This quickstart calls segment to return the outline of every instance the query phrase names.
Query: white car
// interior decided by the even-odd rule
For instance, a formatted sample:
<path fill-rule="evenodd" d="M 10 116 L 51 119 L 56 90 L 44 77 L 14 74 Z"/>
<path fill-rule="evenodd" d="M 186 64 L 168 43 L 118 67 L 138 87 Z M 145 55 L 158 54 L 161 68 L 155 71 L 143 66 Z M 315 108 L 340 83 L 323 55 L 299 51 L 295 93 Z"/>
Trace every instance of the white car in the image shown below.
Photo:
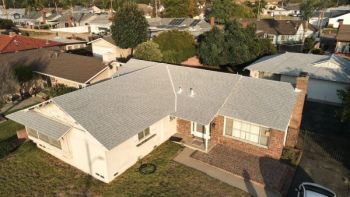
<path fill-rule="evenodd" d="M 298 188 L 297 187 L 298 195 L 296 196 L 301 197 L 336 197 L 336 193 L 331 190 L 320 185 L 313 183 L 305 182 L 301 184 L 300 184 Z"/>

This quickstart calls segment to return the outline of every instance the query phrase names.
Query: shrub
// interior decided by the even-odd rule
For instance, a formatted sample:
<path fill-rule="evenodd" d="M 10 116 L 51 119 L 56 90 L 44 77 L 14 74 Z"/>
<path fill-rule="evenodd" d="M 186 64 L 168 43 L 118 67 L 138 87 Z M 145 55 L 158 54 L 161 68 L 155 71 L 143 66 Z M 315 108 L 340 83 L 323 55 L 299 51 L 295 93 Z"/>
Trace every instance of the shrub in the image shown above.
<path fill-rule="evenodd" d="M 159 45 L 156 43 L 152 41 L 148 41 L 138 45 L 135 50 L 134 57 L 140 59 L 151 61 L 161 61 L 162 59 L 162 54 L 159 48 Z"/>
<path fill-rule="evenodd" d="M 68 87 L 68 86 L 61 84 L 57 84 L 59 85 L 56 85 L 50 88 L 48 93 L 50 97 L 54 97 L 62 95 L 77 90 L 77 88 L 72 87 Z"/>
<path fill-rule="evenodd" d="M 318 55 L 324 55 L 325 53 L 322 49 L 314 48 L 315 49 L 311 49 L 310 52 L 310 53 Z"/>
<path fill-rule="evenodd" d="M 6 19 L 0 19 L 0 29 L 11 29 L 12 27 L 16 27 L 15 26 L 12 20 Z"/>
<path fill-rule="evenodd" d="M 160 50 L 163 55 L 163 62 L 178 64 L 188 59 L 189 58 L 194 56 L 196 51 L 195 48 L 195 42 L 194 38 L 189 32 L 185 31 L 171 30 L 173 31 L 167 31 L 162 33 L 155 38 L 154 37 L 154 42 L 158 44 Z"/>

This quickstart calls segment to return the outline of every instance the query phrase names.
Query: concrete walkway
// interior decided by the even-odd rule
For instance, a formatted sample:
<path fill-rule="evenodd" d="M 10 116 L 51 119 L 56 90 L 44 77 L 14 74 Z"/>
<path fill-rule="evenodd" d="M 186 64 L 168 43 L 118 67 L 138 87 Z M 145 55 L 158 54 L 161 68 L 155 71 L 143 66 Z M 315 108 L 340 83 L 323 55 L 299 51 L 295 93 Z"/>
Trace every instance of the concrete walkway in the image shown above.
<path fill-rule="evenodd" d="M 210 176 L 228 184 L 235 187 L 240 189 L 249 193 L 253 196 L 262 197 L 279 197 L 281 196 L 277 193 L 269 191 L 266 191 L 262 185 L 245 180 L 243 178 L 223 170 L 213 166 L 207 164 L 195 159 L 191 157 L 191 154 L 195 151 L 191 149 L 186 147 L 185 149 L 174 158 L 175 161 L 195 169 L 203 172 Z"/>

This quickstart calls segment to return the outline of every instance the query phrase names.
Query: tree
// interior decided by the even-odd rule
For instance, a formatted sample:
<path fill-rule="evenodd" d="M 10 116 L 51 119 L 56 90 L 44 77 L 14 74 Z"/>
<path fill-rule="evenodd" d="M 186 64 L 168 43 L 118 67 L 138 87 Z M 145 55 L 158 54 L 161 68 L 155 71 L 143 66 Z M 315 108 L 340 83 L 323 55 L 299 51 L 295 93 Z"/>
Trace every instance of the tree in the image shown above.
<path fill-rule="evenodd" d="M 315 42 L 316 44 L 315 38 L 311 37 L 307 37 L 309 38 L 305 38 L 305 39 L 303 47 L 303 51 L 304 53 L 308 53 L 310 50 L 314 48 Z"/>
<path fill-rule="evenodd" d="M 12 27 L 16 27 L 15 26 L 12 20 L 6 19 L 0 19 L 0 29 L 11 29 Z"/>
<path fill-rule="evenodd" d="M 194 11 L 195 9 L 192 4 L 193 4 L 192 0 L 165 0 L 163 1 L 165 9 L 165 13 L 164 16 L 167 17 L 176 17 L 174 18 L 183 17 L 187 17 L 192 14 L 194 14 Z"/>
<path fill-rule="evenodd" d="M 199 57 L 200 61 L 208 65 L 214 66 L 217 67 L 221 65 L 223 65 L 227 63 L 227 52 L 224 47 L 225 43 L 225 39 L 224 32 L 215 26 L 211 31 L 207 32 L 206 32 L 200 37 L 198 53 L 199 53 Z"/>
<path fill-rule="evenodd" d="M 195 55 L 195 42 L 194 38 L 190 33 L 186 31 L 173 30 L 171 31 L 167 31 L 160 34 L 155 38 L 154 37 L 154 42 L 158 44 L 159 48 L 163 55 L 163 62 L 178 64 L 182 62 Z"/>
<path fill-rule="evenodd" d="M 15 93 L 19 88 L 19 86 L 15 75 L 10 65 L 5 63 L 1 64 L 0 65 L 0 102 L 4 101 L 3 100 L 3 96 L 4 96 L 7 94 Z"/>
<path fill-rule="evenodd" d="M 224 24 L 224 23 L 228 22 L 234 18 L 236 17 L 243 18 L 247 18 L 254 17 L 254 14 L 252 10 L 248 7 L 244 5 L 239 5 L 235 3 L 231 0 L 217 0 L 213 2 L 211 7 L 209 11 L 209 17 L 216 17 L 217 22 Z"/>
<path fill-rule="evenodd" d="M 57 84 L 59 85 L 56 85 L 50 88 L 48 93 L 51 98 L 54 97 L 69 93 L 70 92 L 77 90 L 77 88 L 72 87 L 68 87 L 68 86 L 61 84 Z"/>
<path fill-rule="evenodd" d="M 159 48 L 159 45 L 156 43 L 152 41 L 148 41 L 138 45 L 135 50 L 134 57 L 140 59 L 151 61 L 161 61 L 162 59 L 162 54 Z"/>
<path fill-rule="evenodd" d="M 126 49 L 129 48 L 133 49 L 139 44 L 146 41 L 148 36 L 147 30 L 148 28 L 148 23 L 144 16 L 142 12 L 138 10 L 135 4 L 131 3 L 126 3 L 120 10 L 113 19 L 113 23 L 111 27 L 112 37 L 119 47 Z"/>
<path fill-rule="evenodd" d="M 349 88 L 345 90 L 338 90 L 338 95 L 342 102 L 342 107 L 340 113 L 340 117 L 342 122 L 347 122 L 350 126 L 350 88 Z"/>
<path fill-rule="evenodd" d="M 206 33 L 201 36 L 200 41 L 198 53 L 202 63 L 207 65 L 216 67 L 221 66 L 229 66 L 234 68 L 239 66 L 243 66 L 248 63 L 262 56 L 276 53 L 276 49 L 272 44 L 270 40 L 257 38 L 255 33 L 256 29 L 254 25 L 249 25 L 244 29 L 241 24 L 236 21 L 231 21 L 226 24 L 224 30 L 219 30 L 218 28 L 214 28 L 210 31 Z"/>
<path fill-rule="evenodd" d="M 253 4 L 251 1 L 246 1 L 245 4 L 247 7 L 251 8 L 255 16 L 258 16 L 259 13 L 262 13 L 263 9 L 266 7 L 267 3 L 265 0 L 257 0 L 259 1 L 255 1 Z"/>

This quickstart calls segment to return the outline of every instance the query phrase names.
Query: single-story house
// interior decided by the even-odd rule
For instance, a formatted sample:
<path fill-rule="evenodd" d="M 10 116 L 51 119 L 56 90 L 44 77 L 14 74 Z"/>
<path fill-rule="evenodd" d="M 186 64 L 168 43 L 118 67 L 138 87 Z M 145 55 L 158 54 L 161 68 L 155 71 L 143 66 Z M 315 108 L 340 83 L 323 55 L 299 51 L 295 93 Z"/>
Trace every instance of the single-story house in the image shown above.
<path fill-rule="evenodd" d="M 105 64 L 98 58 L 67 53 L 63 53 L 55 51 L 50 51 L 47 53 L 48 57 L 48 63 L 37 68 L 36 68 L 34 72 L 42 76 L 42 79 L 46 82 L 48 86 L 52 86 L 58 84 L 63 84 L 70 87 L 81 88 L 85 87 L 91 84 L 97 83 L 110 78 L 116 73 L 117 69 L 116 65 L 114 66 Z"/>
<path fill-rule="evenodd" d="M 54 41 L 35 38 L 30 37 L 26 36 L 18 35 L 14 32 L 10 32 L 10 35 L 0 35 L 0 54 L 7 53 L 13 53 L 15 52 L 29 50 L 43 48 L 50 48 L 65 45 L 62 43 Z"/>
<path fill-rule="evenodd" d="M 96 57 L 102 58 L 104 62 L 109 62 L 114 61 L 118 58 L 124 58 L 128 57 L 131 53 L 131 49 L 125 49 L 119 48 L 113 39 L 112 36 L 106 36 L 92 41 L 87 44 L 91 44 L 92 48 L 93 55 Z"/>
<path fill-rule="evenodd" d="M 350 55 L 350 25 L 340 25 L 336 36 L 336 47 L 335 52 L 337 53 L 341 53 L 346 55 Z"/>
<path fill-rule="evenodd" d="M 210 31 L 211 29 L 211 25 L 207 22 L 205 20 L 189 18 L 147 18 L 148 24 L 149 24 L 149 28 L 150 38 L 152 38 L 156 36 L 162 32 L 170 30 L 174 30 L 187 31 L 191 33 L 194 37 L 197 37 L 205 32 Z"/>
<path fill-rule="evenodd" d="M 246 69 L 250 71 L 250 76 L 256 78 L 264 78 L 287 82 L 294 84 L 296 83 L 296 78 L 301 71 L 310 77 L 309 82 L 307 99 L 322 102 L 338 104 L 341 103 L 336 90 L 350 88 L 350 61 L 336 55 L 319 55 L 287 52 L 286 53 L 264 57 L 258 60 L 246 68 Z"/>
<path fill-rule="evenodd" d="M 15 53 L 10 53 L 0 54 L 0 64 L 5 63 L 14 66 L 20 65 L 21 66 L 29 66 L 33 68 L 33 72 L 37 74 L 39 84 L 45 84 L 48 86 L 52 86 L 58 84 L 62 84 L 71 87 L 80 88 L 109 79 L 114 76 L 117 71 L 118 64 L 105 64 L 98 58 L 61 52 L 60 48 L 54 48 L 52 49 L 38 49 L 23 51 Z"/>
<path fill-rule="evenodd" d="M 118 77 L 57 97 L 35 106 L 10 114 L 8 118 L 24 125 L 30 139 L 41 149 L 100 180 L 107 183 L 111 181 L 148 154 L 156 147 L 166 141 L 175 134 L 180 134 L 189 138 L 196 137 L 205 141 L 206 152 L 209 146 L 221 143 L 258 156 L 266 156 L 279 159 L 284 146 L 295 146 L 300 128 L 301 118 L 307 84 L 307 77 L 298 77 L 297 90 L 289 83 L 259 79 L 232 74 L 160 63 L 131 59 L 121 69 Z"/>
<path fill-rule="evenodd" d="M 320 11 L 315 12 L 315 14 L 309 19 L 309 23 L 317 27 L 319 26 L 322 28 L 329 26 L 334 28 L 338 28 L 339 26 L 339 22 L 343 22 L 343 24 L 350 24 L 350 7 L 340 7 L 338 8 L 332 8 L 328 9 L 324 12 Z"/>
<path fill-rule="evenodd" d="M 305 38 L 310 37 L 316 36 L 317 29 L 310 24 L 306 24 L 302 22 L 304 21 L 298 20 L 285 20 L 265 19 L 254 20 L 255 25 L 256 23 L 257 34 L 263 37 L 271 40 L 273 44 L 277 45 L 284 44 L 297 43 L 301 43 Z"/>
<path fill-rule="evenodd" d="M 18 22 L 18 20 L 24 17 L 25 13 L 25 9 L 23 8 L 11 8 L 4 10 L 6 9 L 3 9 L 0 5 L 0 18 L 3 19 L 9 19 L 15 22 Z"/>
<path fill-rule="evenodd" d="M 71 39 L 66 38 L 57 36 L 52 39 L 49 40 L 62 43 L 64 43 L 64 46 L 61 48 L 64 48 L 65 51 L 69 51 L 79 49 L 86 48 L 87 44 L 87 41 L 83 40 L 78 40 L 73 38 Z"/>

